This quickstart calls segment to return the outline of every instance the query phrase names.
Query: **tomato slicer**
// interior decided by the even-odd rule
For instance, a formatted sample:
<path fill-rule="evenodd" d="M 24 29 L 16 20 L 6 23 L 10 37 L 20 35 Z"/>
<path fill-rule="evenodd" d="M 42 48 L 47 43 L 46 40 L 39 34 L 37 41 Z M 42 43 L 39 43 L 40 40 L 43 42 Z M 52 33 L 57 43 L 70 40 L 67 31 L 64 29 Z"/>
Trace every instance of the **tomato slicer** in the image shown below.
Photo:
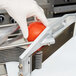
<path fill-rule="evenodd" d="M 14 62 L 16 61 L 1 63 L 0 65 L 0 69 L 1 67 L 0 72 L 0 76 L 31 76 L 32 70 L 32 57 L 33 53 L 35 53 L 37 49 L 41 48 L 40 47 L 48 45 L 49 46 L 56 43 L 55 40 L 56 37 L 60 34 L 68 27 L 72 24 L 76 22 L 76 13 L 72 13 L 74 14 L 67 14 L 61 17 L 48 19 L 49 23 L 49 27 L 48 25 L 47 27 L 37 38 L 37 39 L 32 42 L 29 42 L 23 38 L 22 33 L 19 33 L 18 36 L 15 37 L 10 39 L 8 38 L 16 29 L 18 25 L 16 24 L 7 24 L 5 27 L 5 24 L 2 28 L 1 26 L 0 28 L 4 30 L 0 31 L 3 32 L 3 31 L 7 33 L 5 34 L 4 34 L 0 37 L 2 37 L 1 41 L 2 41 L 0 44 L 0 50 L 9 49 L 15 47 L 20 47 L 25 49 L 25 50 L 19 57 L 19 62 Z M 36 64 L 36 68 L 40 69 L 42 65 L 42 51 L 40 51 L 36 53 L 36 58 L 37 56 L 36 61 L 37 59 Z M 74 27 L 74 31 L 73 36 L 75 36 L 76 34 L 76 27 Z M 30 45 L 29 47 L 25 45 Z M 9 29 L 10 31 L 10 32 L 8 31 Z M 14 26 L 11 26 L 12 25 Z M 14 31 L 11 31 L 12 30 Z"/>

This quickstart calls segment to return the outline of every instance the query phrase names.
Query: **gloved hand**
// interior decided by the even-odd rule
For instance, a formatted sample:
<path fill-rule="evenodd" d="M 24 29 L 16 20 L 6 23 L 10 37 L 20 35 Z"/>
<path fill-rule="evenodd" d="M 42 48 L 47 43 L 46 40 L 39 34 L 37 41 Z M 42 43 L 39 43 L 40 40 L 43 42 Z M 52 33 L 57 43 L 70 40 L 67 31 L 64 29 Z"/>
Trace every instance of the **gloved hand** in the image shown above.
<path fill-rule="evenodd" d="M 36 19 L 39 19 L 46 27 L 48 24 L 48 22 L 44 14 L 44 13 L 43 9 L 39 6 L 38 5 L 36 2 L 37 1 L 31 0 L 0 0 L 0 6 L 2 9 L 6 9 L 6 10 L 12 18 L 14 18 L 17 23 L 19 24 L 24 37 L 25 38 L 29 37 L 28 36 L 28 33 L 27 22 L 26 18 L 33 16 L 38 18 Z"/>

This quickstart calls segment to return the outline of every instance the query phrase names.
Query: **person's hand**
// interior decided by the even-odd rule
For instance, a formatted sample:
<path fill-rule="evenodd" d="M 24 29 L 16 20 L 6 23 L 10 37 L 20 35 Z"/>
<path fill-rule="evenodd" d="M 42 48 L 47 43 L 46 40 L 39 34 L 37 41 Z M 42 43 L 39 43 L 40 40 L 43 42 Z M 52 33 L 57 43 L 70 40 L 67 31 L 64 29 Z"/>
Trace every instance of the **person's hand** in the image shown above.
<path fill-rule="evenodd" d="M 24 38 L 27 38 L 28 37 L 28 33 L 27 22 L 26 18 L 33 16 L 40 20 L 46 27 L 48 24 L 48 22 L 45 16 L 43 9 L 39 6 L 38 5 L 36 2 L 37 1 L 31 0 L 4 0 L 6 1 L 3 5 L 2 8 L 6 9 L 6 10 L 12 18 L 16 19 L 15 20 L 19 25 L 23 34 Z M 3 0 L 2 0 L 2 1 L 3 1 Z"/>

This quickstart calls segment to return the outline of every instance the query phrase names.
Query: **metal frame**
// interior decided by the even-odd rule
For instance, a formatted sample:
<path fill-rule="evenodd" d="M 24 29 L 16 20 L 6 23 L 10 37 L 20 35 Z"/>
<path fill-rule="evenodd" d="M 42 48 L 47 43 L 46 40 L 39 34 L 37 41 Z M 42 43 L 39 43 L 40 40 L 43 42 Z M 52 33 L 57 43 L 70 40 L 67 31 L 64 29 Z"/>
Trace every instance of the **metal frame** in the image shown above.
<path fill-rule="evenodd" d="M 76 11 L 76 7 L 75 9 L 76 5 L 67 5 L 69 6 L 66 5 L 64 6 L 62 6 L 54 7 L 54 12 L 55 14 L 67 12 L 71 12 Z"/>
<path fill-rule="evenodd" d="M 29 62 L 31 62 L 30 58 L 31 58 L 32 55 L 36 50 L 45 45 L 50 45 L 55 43 L 55 39 L 54 38 L 59 35 L 62 31 L 73 23 L 76 22 L 76 13 L 74 14 L 70 14 L 64 15 L 64 16 L 60 18 L 56 21 L 49 25 L 38 37 L 24 52 L 19 58 L 19 63 L 20 65 L 18 66 L 22 65 L 23 67 L 19 69 L 19 75 L 24 76 L 28 76 L 29 75 L 30 76 L 31 71 L 30 70 L 31 66 L 30 68 L 31 64 L 29 66 Z M 62 28 L 58 30 L 57 29 L 61 27 L 62 25 Z"/>

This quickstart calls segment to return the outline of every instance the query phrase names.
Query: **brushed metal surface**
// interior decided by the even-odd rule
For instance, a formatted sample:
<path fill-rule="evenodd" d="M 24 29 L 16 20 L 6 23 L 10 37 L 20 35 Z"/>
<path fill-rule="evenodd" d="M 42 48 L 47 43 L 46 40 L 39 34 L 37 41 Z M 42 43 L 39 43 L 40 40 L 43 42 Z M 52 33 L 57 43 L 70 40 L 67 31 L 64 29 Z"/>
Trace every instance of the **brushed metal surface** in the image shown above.
<path fill-rule="evenodd" d="M 23 53 L 24 49 L 17 47 L 18 48 L 13 48 L 8 50 L 4 50 L 2 51 L 1 49 L 0 54 L 0 63 L 2 63 L 12 61 L 18 61 L 19 60 L 19 56 Z"/>

